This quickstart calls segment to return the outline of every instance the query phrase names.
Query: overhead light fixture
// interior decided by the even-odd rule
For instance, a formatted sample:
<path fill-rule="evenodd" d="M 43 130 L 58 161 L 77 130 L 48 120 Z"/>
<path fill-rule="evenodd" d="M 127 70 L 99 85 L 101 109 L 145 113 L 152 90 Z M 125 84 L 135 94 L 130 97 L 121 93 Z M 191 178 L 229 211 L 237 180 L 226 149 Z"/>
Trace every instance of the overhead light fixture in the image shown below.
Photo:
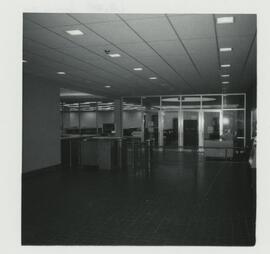
<path fill-rule="evenodd" d="M 222 84 L 229 84 L 231 82 L 227 81 L 223 81 Z"/>
<path fill-rule="evenodd" d="M 222 64 L 221 67 L 223 68 L 227 68 L 232 66 L 229 64 Z"/>
<path fill-rule="evenodd" d="M 156 77 L 149 77 L 150 80 L 156 80 L 158 78 Z"/>
<path fill-rule="evenodd" d="M 60 71 L 56 73 L 59 75 L 66 75 L 66 72 Z"/>
<path fill-rule="evenodd" d="M 222 74 L 221 77 L 226 78 L 226 77 L 230 77 L 230 74 Z"/>
<path fill-rule="evenodd" d="M 228 52 L 232 51 L 232 48 L 220 48 L 220 52 Z"/>
<path fill-rule="evenodd" d="M 108 55 L 113 58 L 121 57 L 121 55 L 117 53 L 112 53 Z"/>
<path fill-rule="evenodd" d="M 142 71 L 144 69 L 140 67 L 137 67 L 132 69 L 135 71 Z"/>
<path fill-rule="evenodd" d="M 230 17 L 221 17 L 217 18 L 217 24 L 227 24 L 234 23 L 234 17 L 232 16 L 228 16 Z"/>
<path fill-rule="evenodd" d="M 106 85 L 105 88 L 111 88 L 111 86 L 110 85 Z"/>
<path fill-rule="evenodd" d="M 24 60 L 21 62 L 26 63 L 27 63 L 27 60 Z"/>
<path fill-rule="evenodd" d="M 81 35 L 85 34 L 80 30 L 67 30 L 66 33 L 69 33 L 67 34 L 74 36 Z"/>

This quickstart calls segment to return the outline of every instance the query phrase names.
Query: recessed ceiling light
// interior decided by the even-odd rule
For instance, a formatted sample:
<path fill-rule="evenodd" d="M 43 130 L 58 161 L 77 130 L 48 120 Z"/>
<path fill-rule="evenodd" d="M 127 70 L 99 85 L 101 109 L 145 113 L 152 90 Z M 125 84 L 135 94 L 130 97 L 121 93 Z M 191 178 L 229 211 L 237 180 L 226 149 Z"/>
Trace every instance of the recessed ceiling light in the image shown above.
<path fill-rule="evenodd" d="M 142 71 L 144 69 L 140 67 L 137 67 L 132 69 L 135 71 Z"/>
<path fill-rule="evenodd" d="M 220 48 L 220 52 L 227 52 L 232 51 L 232 48 Z"/>
<path fill-rule="evenodd" d="M 149 77 L 150 80 L 156 80 L 158 78 L 156 77 Z"/>
<path fill-rule="evenodd" d="M 26 63 L 27 63 L 27 60 L 24 60 L 21 62 Z"/>
<path fill-rule="evenodd" d="M 227 68 L 232 66 L 229 64 L 222 64 L 221 67 L 223 68 Z"/>
<path fill-rule="evenodd" d="M 230 74 L 224 74 L 220 76 L 224 78 L 226 77 L 230 77 Z"/>
<path fill-rule="evenodd" d="M 121 55 L 117 53 L 113 53 L 108 55 L 113 58 L 120 57 Z"/>
<path fill-rule="evenodd" d="M 221 17 L 217 18 L 217 24 L 225 24 L 234 23 L 234 17 L 230 16 L 232 17 Z"/>
<path fill-rule="evenodd" d="M 231 82 L 227 81 L 223 81 L 222 84 L 229 84 Z"/>
<path fill-rule="evenodd" d="M 56 73 L 59 75 L 66 75 L 66 72 L 60 71 Z"/>
<path fill-rule="evenodd" d="M 78 30 L 69 30 L 65 32 L 68 33 L 70 35 L 74 36 L 79 35 L 83 35 L 84 33 L 82 31 Z"/>
<path fill-rule="evenodd" d="M 105 88 L 111 88 L 111 86 L 110 85 L 106 85 Z"/>

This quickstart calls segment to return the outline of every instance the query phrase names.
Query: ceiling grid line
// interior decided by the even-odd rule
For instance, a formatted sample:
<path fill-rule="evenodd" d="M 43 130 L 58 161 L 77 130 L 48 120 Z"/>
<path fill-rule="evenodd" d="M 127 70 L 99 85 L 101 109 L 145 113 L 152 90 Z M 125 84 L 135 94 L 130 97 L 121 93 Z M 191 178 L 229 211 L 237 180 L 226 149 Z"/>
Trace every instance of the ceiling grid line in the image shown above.
<path fill-rule="evenodd" d="M 191 56 L 185 45 L 180 37 L 180 36 L 177 32 L 175 28 L 167 14 L 165 14 L 165 16 L 167 20 L 174 32 L 178 39 L 180 43 L 184 49 L 193 66 L 201 78 L 202 78 L 202 76 L 195 62 Z"/>
<path fill-rule="evenodd" d="M 214 14 L 211 16 L 213 17 L 213 21 L 214 31 L 215 35 L 216 47 L 218 62 L 218 67 L 217 69 L 219 73 L 219 82 L 221 82 L 221 61 L 219 49 L 220 48 L 218 39 L 217 30 L 216 18 Z M 222 90 L 223 92 L 223 89 Z"/>
<path fill-rule="evenodd" d="M 117 14 L 122 21 L 136 34 L 139 38 L 141 38 L 142 41 L 158 55 L 172 70 L 183 80 L 186 84 L 187 85 L 193 89 L 194 89 L 191 84 L 188 84 L 190 83 L 186 81 L 184 77 L 180 74 L 165 60 L 152 46 L 137 33 L 121 16 Z"/>
<path fill-rule="evenodd" d="M 103 83 L 101 83 L 97 81 L 91 80 L 91 78 L 87 78 L 87 81 L 91 81 L 91 82 L 103 85 L 111 85 L 108 82 L 108 81 L 106 81 Z M 53 60 L 54 62 L 59 63 L 68 67 L 74 68 L 74 66 L 61 62 L 57 60 Z M 44 55 L 38 55 L 40 54 L 30 52 L 30 54 L 35 55 L 39 57 L 41 57 L 46 59 L 51 60 L 51 58 L 43 56 Z M 89 73 L 85 70 L 81 69 L 77 67 L 76 66 L 76 70 L 78 70 L 85 73 Z M 100 76 L 95 74 L 97 78 L 103 78 L 101 77 Z M 77 75 L 71 74 L 68 75 L 75 76 Z M 29 50 L 25 50 L 26 52 Z M 113 82 L 111 81 L 109 81 L 109 82 Z M 119 88 L 119 85 L 118 86 Z"/>
<path fill-rule="evenodd" d="M 143 78 L 135 74 L 128 69 L 127 69 L 120 65 L 112 61 L 111 61 L 105 57 L 101 55 L 96 53 L 96 52 L 89 49 L 69 39 L 68 39 L 52 30 L 34 21 L 30 19 L 28 19 L 32 22 L 36 24 L 50 32 L 51 32 L 64 39 L 70 42 L 75 45 L 84 49 L 91 53 L 96 55 L 104 59 L 104 60 L 114 64 L 123 69 L 133 74 L 134 75 L 138 76 L 140 78 L 145 81 Z M 102 70 L 106 72 L 106 70 L 102 69 Z M 85 24 L 80 23 L 83 25 Z M 86 27 L 88 28 L 87 25 Z M 100 37 L 102 38 L 101 35 Z M 68 13 L 67 15 L 69 15 Z"/>
<path fill-rule="evenodd" d="M 256 31 L 254 35 L 251 43 L 246 57 L 244 62 L 243 67 L 241 71 L 241 74 L 242 78 L 240 82 L 242 83 L 244 78 L 244 74 L 246 69 L 249 58 L 251 54 L 252 49 L 255 44 L 254 42 L 256 41 L 257 32 Z"/>
<path fill-rule="evenodd" d="M 175 86 L 170 83 L 172 82 L 170 82 L 166 79 L 160 75 L 155 71 L 151 68 L 143 63 L 135 57 L 131 55 L 124 50 L 118 47 L 117 45 L 110 41 L 106 38 L 101 35 L 94 30 L 89 27 L 83 23 L 81 22 L 70 14 L 66 14 L 68 15 L 85 27 L 90 31 L 94 33 L 109 43 L 113 46 L 121 51 L 130 57 L 134 60 L 141 64 L 143 66 L 151 71 L 155 74 L 159 76 L 169 84 L 173 87 L 175 88 Z M 139 77 L 141 78 L 140 75 Z"/>

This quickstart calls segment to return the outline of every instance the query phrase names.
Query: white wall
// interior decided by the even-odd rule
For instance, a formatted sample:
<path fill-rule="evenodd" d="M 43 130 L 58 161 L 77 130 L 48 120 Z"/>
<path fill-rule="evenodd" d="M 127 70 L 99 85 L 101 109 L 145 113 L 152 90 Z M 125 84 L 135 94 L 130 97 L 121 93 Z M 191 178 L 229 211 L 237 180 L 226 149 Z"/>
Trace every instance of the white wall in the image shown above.
<path fill-rule="evenodd" d="M 50 82 L 40 78 L 32 77 L 25 75 L 23 79 L 23 147 L 22 168 L 22 172 L 26 172 L 35 170 L 59 164 L 60 162 L 60 123 L 59 100 L 59 90 L 58 86 Z"/>
<path fill-rule="evenodd" d="M 132 128 L 141 128 L 142 124 L 142 112 L 134 111 L 123 111 L 123 129 Z"/>
<path fill-rule="evenodd" d="M 101 111 L 97 112 L 97 119 L 98 127 L 101 128 L 102 128 L 104 123 L 114 123 L 114 112 L 112 111 Z"/>
<path fill-rule="evenodd" d="M 164 130 L 171 129 L 173 128 L 173 118 L 178 118 L 178 112 L 175 112 L 165 111 L 164 120 Z"/>
<path fill-rule="evenodd" d="M 96 112 L 81 112 L 80 114 L 81 128 L 96 128 Z"/>

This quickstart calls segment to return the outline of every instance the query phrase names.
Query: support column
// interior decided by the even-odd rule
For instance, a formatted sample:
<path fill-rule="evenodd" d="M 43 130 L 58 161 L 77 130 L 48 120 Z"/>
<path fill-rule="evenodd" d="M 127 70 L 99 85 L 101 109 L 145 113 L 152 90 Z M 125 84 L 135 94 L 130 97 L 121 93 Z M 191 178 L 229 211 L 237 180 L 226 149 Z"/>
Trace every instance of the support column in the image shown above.
<path fill-rule="evenodd" d="M 114 118 L 115 132 L 115 136 L 123 137 L 123 125 L 122 120 L 123 122 L 122 106 L 122 100 L 120 99 L 115 99 L 114 102 Z"/>
<path fill-rule="evenodd" d="M 181 110 L 179 110 L 178 113 L 178 145 L 180 152 L 183 148 L 183 116 L 184 112 Z"/>
<path fill-rule="evenodd" d="M 164 141 L 163 143 L 163 137 L 164 121 L 164 111 L 160 110 L 158 112 L 158 134 L 159 132 L 158 137 L 158 144 L 159 148 L 163 148 L 164 144 L 163 145 Z"/>
<path fill-rule="evenodd" d="M 200 110 L 199 113 L 199 147 L 198 151 L 200 152 L 204 151 L 204 114 L 202 110 Z"/>

